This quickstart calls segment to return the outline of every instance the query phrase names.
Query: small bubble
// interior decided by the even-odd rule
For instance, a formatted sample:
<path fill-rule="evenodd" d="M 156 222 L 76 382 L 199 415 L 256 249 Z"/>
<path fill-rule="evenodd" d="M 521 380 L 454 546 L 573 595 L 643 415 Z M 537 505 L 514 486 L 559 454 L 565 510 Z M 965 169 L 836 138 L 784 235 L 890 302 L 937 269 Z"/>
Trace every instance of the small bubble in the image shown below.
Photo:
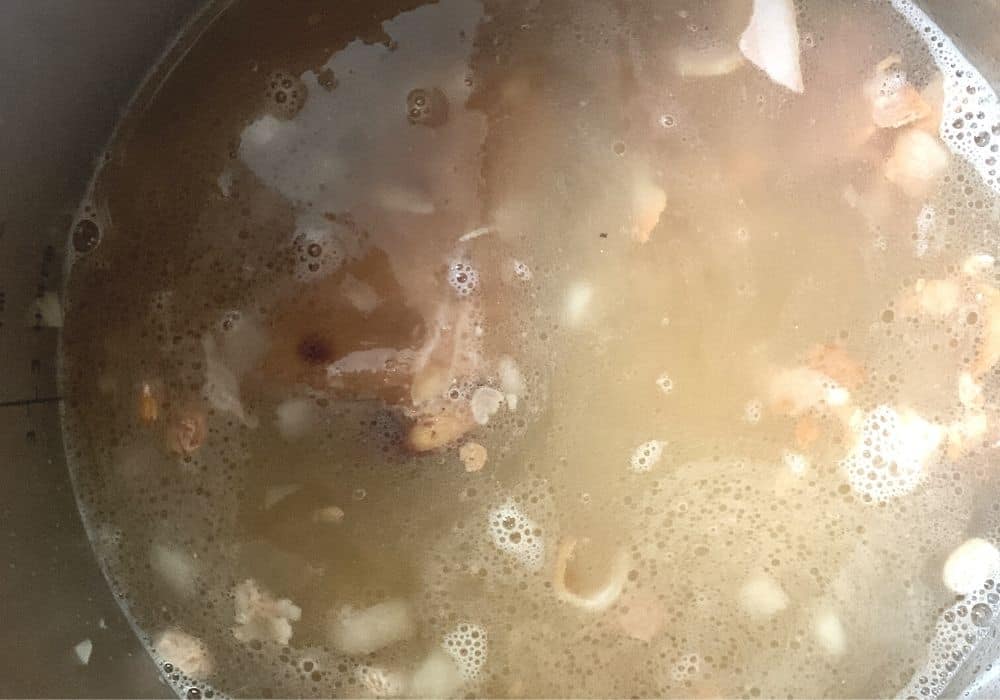
<path fill-rule="evenodd" d="M 439 127 L 448 121 L 449 103 L 444 92 L 439 88 L 426 89 L 417 87 L 409 92 L 406 99 L 407 118 L 410 123 L 431 127 Z"/>
<path fill-rule="evenodd" d="M 660 390 L 665 394 L 671 393 L 673 389 L 673 382 L 668 374 L 664 373 L 659 376 L 656 380 L 656 383 Z"/>
<path fill-rule="evenodd" d="M 621 141 L 618 141 L 613 144 L 613 149 L 616 155 L 620 156 L 624 155 L 626 151 L 626 147 L 625 143 Z"/>
<path fill-rule="evenodd" d="M 352 499 L 356 501 L 361 501 L 365 499 L 367 494 L 366 489 L 362 488 L 356 488 L 352 493 Z"/>
<path fill-rule="evenodd" d="M 202 693 L 200 689 L 196 687 L 192 687 L 187 690 L 186 697 L 190 700 L 198 700 L 202 697 Z"/>
<path fill-rule="evenodd" d="M 744 420 L 750 423 L 758 423 L 762 417 L 763 405 L 761 401 L 756 399 L 754 399 L 747 402 L 744 407 Z"/>
<path fill-rule="evenodd" d="M 667 114 L 662 114 L 658 119 L 658 124 L 663 128 L 671 128 L 675 126 L 676 122 L 675 118 L 671 115 Z"/>
<path fill-rule="evenodd" d="M 81 219 L 74 228 L 72 235 L 72 243 L 75 250 L 80 253 L 87 253 L 94 249 L 100 241 L 101 236 L 99 228 L 95 222 L 89 219 Z"/>
<path fill-rule="evenodd" d="M 514 275 L 520 279 L 526 281 L 532 279 L 532 273 L 530 267 L 524 262 L 515 260 L 513 263 L 513 267 Z"/>
<path fill-rule="evenodd" d="M 320 86 L 329 91 L 335 89 L 339 82 L 334 73 L 331 69 L 325 67 L 317 76 L 317 81 Z"/>
<path fill-rule="evenodd" d="M 984 147 L 988 145 L 990 141 L 990 136 L 989 132 L 982 131 L 974 137 L 974 141 L 976 145 L 980 147 Z"/>

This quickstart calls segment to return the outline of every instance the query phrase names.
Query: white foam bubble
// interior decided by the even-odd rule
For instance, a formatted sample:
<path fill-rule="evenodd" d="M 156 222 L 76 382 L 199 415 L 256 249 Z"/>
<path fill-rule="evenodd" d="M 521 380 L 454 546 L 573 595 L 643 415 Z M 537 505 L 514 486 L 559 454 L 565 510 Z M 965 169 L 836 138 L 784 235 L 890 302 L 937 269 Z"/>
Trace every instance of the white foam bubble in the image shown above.
<path fill-rule="evenodd" d="M 992 621 L 997 613 L 996 593 L 992 590 L 995 583 L 984 583 L 983 587 L 975 587 L 954 603 L 941 612 L 928 648 L 928 653 L 922 664 L 915 670 L 908 683 L 896 696 L 900 697 L 939 697 L 944 689 L 973 653 L 977 646 L 993 633 Z M 976 682 L 961 695 L 967 697 L 981 697 L 968 691 L 978 686 Z M 982 681 L 991 674 L 977 674 L 977 681 Z"/>
<path fill-rule="evenodd" d="M 467 683 L 474 683 L 481 678 L 483 665 L 487 662 L 488 648 L 487 631 L 483 626 L 469 622 L 462 622 L 455 629 L 444 636 L 442 643 L 442 647 L 451 657 L 457 666 L 463 679 Z"/>
<path fill-rule="evenodd" d="M 670 394 L 673 390 L 674 385 L 671 377 L 665 372 L 659 375 L 655 381 L 658 388 L 665 394 Z"/>
<path fill-rule="evenodd" d="M 669 443 L 661 440 L 650 440 L 639 445 L 633 452 L 629 460 L 630 470 L 639 473 L 648 472 L 659 462 L 662 457 L 664 447 Z"/>
<path fill-rule="evenodd" d="M 295 260 L 294 277 L 300 281 L 307 282 L 327 275 L 338 268 L 345 261 L 346 251 L 343 242 L 331 222 L 314 215 L 300 215 L 296 221 L 296 226 L 292 239 L 292 245 L 297 255 Z"/>
<path fill-rule="evenodd" d="M 701 658 L 699 654 L 695 653 L 687 653 L 682 655 L 674 661 L 671 671 L 671 676 L 674 681 L 679 682 L 687 681 L 699 674 L 701 667 Z"/>
<path fill-rule="evenodd" d="M 448 269 L 448 282 L 460 297 L 466 297 L 474 293 L 479 284 L 479 272 L 468 262 L 459 260 L 450 263 Z"/>
<path fill-rule="evenodd" d="M 743 418 L 746 422 L 753 424 L 758 423 L 761 419 L 763 411 L 763 405 L 761 401 L 757 399 L 752 399 L 744 405 Z"/>
<path fill-rule="evenodd" d="M 513 501 L 508 501 L 489 512 L 487 520 L 490 534 L 494 546 L 513 557 L 519 564 L 530 571 L 537 571 L 543 566 L 545 549 L 544 540 L 536 523 Z"/>
<path fill-rule="evenodd" d="M 910 0 L 891 0 L 892 7 L 900 13 L 922 39 L 943 77 L 944 98 L 939 135 L 951 152 L 968 162 L 994 192 L 1000 193 L 1000 181 L 996 178 L 995 152 L 991 150 L 1000 140 L 1000 134 L 993 133 L 993 127 L 1000 124 L 1000 101 L 990 84 L 963 55 L 947 35 L 919 8 Z"/>
<path fill-rule="evenodd" d="M 933 229 L 936 217 L 936 210 L 931 204 L 924 204 L 917 216 L 916 221 L 916 233 L 914 241 L 914 252 L 917 257 L 923 257 L 928 252 L 930 244 L 930 236 Z"/>
<path fill-rule="evenodd" d="M 523 281 L 530 281 L 533 276 L 532 270 L 530 268 L 525 262 L 518 260 L 513 260 L 512 264 L 514 276 Z"/>
<path fill-rule="evenodd" d="M 927 421 L 913 411 L 905 409 L 899 411 L 887 405 L 881 405 L 868 412 L 856 411 L 850 422 L 855 439 L 850 451 L 841 464 L 854 491 L 876 502 L 882 502 L 911 492 L 923 481 L 926 464 L 938 450 L 944 436 L 944 429 Z"/>
<path fill-rule="evenodd" d="M 803 454 L 787 450 L 783 452 L 782 459 L 784 465 L 794 474 L 798 476 L 803 474 L 808 470 L 810 463 L 808 458 Z"/>

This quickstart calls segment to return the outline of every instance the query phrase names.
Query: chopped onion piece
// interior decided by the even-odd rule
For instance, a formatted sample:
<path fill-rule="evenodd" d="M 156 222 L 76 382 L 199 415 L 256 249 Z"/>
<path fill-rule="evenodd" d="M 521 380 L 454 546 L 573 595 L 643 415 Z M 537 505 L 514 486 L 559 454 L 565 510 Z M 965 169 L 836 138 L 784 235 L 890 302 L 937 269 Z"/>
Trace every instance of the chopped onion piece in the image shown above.
<path fill-rule="evenodd" d="M 797 93 L 802 93 L 804 89 L 802 81 L 799 57 L 799 36 L 796 24 L 795 9 L 792 0 L 754 0 L 751 19 L 739 42 L 740 51 L 748 60 L 762 70 L 775 82 Z"/>

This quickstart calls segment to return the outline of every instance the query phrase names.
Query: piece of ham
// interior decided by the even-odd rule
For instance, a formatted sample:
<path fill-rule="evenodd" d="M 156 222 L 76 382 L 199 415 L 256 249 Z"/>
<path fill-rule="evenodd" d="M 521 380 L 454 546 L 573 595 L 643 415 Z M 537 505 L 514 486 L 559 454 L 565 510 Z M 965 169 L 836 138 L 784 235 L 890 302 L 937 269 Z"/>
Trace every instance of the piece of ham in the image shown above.
<path fill-rule="evenodd" d="M 879 128 L 898 128 L 923 119 L 931 114 L 932 108 L 917 89 L 910 84 L 906 74 L 902 68 L 902 58 L 896 54 L 891 54 L 877 64 L 871 78 L 864 86 L 864 93 L 871 106 L 872 122 Z"/>

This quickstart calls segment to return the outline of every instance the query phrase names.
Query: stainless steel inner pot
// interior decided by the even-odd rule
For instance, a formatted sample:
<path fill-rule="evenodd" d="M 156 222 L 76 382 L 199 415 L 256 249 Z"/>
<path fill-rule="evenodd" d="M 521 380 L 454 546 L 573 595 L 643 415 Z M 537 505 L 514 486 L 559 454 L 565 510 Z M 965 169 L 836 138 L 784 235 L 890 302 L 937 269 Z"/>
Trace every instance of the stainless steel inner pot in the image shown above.
<path fill-rule="evenodd" d="M 0 4 L 0 697 L 168 697 L 172 695 L 124 619 L 95 561 L 78 516 L 63 453 L 55 359 L 57 329 L 35 327 L 30 306 L 44 291 L 61 291 L 64 246 L 73 213 L 115 123 L 137 86 L 201 2 L 196 0 L 3 0 Z M 1000 0 L 926 0 L 919 2 L 996 87 L 1000 81 Z M 994 634 L 949 687 L 948 695 L 1000 696 L 1000 667 L 989 665 L 1000 657 L 1000 642 Z M 94 649 L 88 665 L 78 663 L 73 647 L 88 638 Z M 394 0 L 370 0 L 390 5 Z"/>

